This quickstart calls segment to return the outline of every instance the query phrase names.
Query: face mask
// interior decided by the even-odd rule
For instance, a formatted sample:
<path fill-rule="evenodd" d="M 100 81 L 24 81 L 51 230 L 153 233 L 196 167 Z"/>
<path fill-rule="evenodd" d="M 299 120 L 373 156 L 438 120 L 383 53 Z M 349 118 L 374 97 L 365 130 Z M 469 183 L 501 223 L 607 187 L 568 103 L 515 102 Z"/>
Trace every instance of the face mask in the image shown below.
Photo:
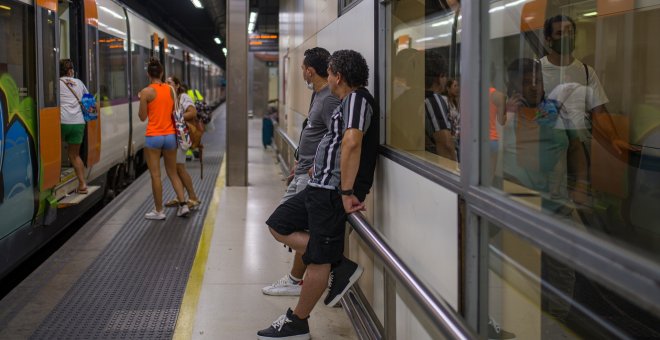
<path fill-rule="evenodd" d="M 573 38 L 567 37 L 563 37 L 559 39 L 553 39 L 551 48 L 556 52 L 559 54 L 566 55 L 570 54 L 574 51 L 575 47 L 575 42 Z"/>

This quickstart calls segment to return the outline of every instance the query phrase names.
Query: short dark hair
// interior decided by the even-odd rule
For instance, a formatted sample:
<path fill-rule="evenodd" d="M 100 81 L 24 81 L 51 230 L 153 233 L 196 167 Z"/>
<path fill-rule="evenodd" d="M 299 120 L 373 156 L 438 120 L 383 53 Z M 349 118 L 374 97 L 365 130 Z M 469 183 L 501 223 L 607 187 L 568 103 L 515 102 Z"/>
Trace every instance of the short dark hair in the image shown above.
<path fill-rule="evenodd" d="M 340 50 L 333 53 L 330 58 L 328 65 L 328 68 L 335 74 L 341 74 L 349 87 L 362 87 L 368 85 L 369 69 L 365 59 L 360 53 L 352 50 Z"/>
<path fill-rule="evenodd" d="M 554 23 L 567 21 L 570 22 L 573 28 L 574 32 L 576 31 L 576 24 L 574 20 L 569 16 L 563 15 L 557 15 L 555 16 L 547 19 L 544 24 L 544 38 L 550 38 L 553 32 L 553 25 Z"/>
<path fill-rule="evenodd" d="M 520 85 L 525 74 L 532 73 L 536 73 L 540 75 L 541 71 L 541 65 L 539 61 L 534 59 L 528 58 L 519 58 L 510 63 L 507 69 L 507 86 L 510 90 L 512 86 Z"/>
<path fill-rule="evenodd" d="M 147 70 L 148 75 L 152 78 L 160 78 L 163 72 L 163 68 L 162 65 L 159 60 L 151 57 L 148 63 Z"/>
<path fill-rule="evenodd" d="M 430 88 L 435 80 L 439 77 L 447 75 L 447 64 L 444 57 L 441 53 L 434 51 L 429 50 L 425 52 L 425 84 L 426 88 Z"/>
<path fill-rule="evenodd" d="M 59 71 L 60 77 L 68 76 L 67 75 L 69 71 L 70 70 L 75 68 L 71 59 L 61 59 L 59 65 Z"/>
<path fill-rule="evenodd" d="M 320 47 L 317 47 L 306 50 L 304 53 L 304 57 L 303 64 L 308 67 L 312 67 L 318 75 L 324 78 L 328 77 L 327 69 L 328 67 L 328 61 L 330 57 L 330 53 L 325 49 Z"/>

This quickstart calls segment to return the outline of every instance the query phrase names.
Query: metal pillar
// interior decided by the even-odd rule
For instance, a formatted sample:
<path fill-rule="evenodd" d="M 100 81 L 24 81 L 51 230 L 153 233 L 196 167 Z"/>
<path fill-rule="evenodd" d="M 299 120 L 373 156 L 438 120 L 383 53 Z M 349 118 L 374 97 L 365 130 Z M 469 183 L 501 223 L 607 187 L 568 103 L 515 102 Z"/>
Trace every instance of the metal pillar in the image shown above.
<path fill-rule="evenodd" d="M 228 186 L 247 186 L 247 178 L 247 87 L 248 83 L 247 78 L 247 26 L 248 2 L 243 0 L 227 0 L 227 15 L 228 19 L 227 32 L 227 93 L 226 156 L 226 182 Z"/>

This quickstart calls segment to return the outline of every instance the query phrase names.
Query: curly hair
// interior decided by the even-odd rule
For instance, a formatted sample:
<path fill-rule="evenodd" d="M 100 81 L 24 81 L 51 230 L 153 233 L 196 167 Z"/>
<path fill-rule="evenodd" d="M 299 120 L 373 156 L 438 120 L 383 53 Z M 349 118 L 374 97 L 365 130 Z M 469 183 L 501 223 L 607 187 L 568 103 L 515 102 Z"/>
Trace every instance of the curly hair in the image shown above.
<path fill-rule="evenodd" d="M 71 59 L 61 59 L 59 65 L 59 71 L 60 77 L 68 76 L 67 75 L 69 71 L 70 70 L 74 68 L 74 67 L 73 63 Z"/>
<path fill-rule="evenodd" d="M 368 86 L 369 68 L 363 56 L 358 52 L 351 50 L 339 50 L 332 54 L 329 61 L 328 66 L 332 73 L 341 75 L 349 87 L 361 87 Z"/>
<path fill-rule="evenodd" d="M 148 61 L 147 71 L 148 75 L 153 78 L 160 78 L 162 73 L 163 73 L 163 69 L 162 65 L 158 59 L 154 58 L 150 58 L 149 63 Z"/>
<path fill-rule="evenodd" d="M 303 64 L 308 67 L 312 67 L 320 77 L 327 78 L 328 75 L 327 70 L 328 65 L 328 61 L 330 54 L 326 49 L 319 47 L 314 47 L 316 48 L 309 49 L 304 52 L 304 57 Z"/>

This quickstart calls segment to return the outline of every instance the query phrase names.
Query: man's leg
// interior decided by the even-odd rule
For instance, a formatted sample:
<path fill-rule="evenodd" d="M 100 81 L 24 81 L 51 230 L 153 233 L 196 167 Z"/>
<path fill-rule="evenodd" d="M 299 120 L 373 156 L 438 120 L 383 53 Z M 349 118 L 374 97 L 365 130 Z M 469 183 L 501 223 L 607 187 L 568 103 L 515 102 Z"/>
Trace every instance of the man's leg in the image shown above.
<path fill-rule="evenodd" d="M 305 278 L 305 284 L 303 285 L 300 297 L 293 314 L 302 319 L 307 318 L 316 304 L 319 300 L 327 287 L 327 284 L 330 272 L 330 264 L 310 264 L 307 268 L 307 272 Z"/>
<path fill-rule="evenodd" d="M 294 257 L 294 259 L 292 267 L 290 274 L 293 278 L 302 279 L 306 270 L 307 266 L 304 263 L 302 259 L 302 253 L 296 251 Z"/>

